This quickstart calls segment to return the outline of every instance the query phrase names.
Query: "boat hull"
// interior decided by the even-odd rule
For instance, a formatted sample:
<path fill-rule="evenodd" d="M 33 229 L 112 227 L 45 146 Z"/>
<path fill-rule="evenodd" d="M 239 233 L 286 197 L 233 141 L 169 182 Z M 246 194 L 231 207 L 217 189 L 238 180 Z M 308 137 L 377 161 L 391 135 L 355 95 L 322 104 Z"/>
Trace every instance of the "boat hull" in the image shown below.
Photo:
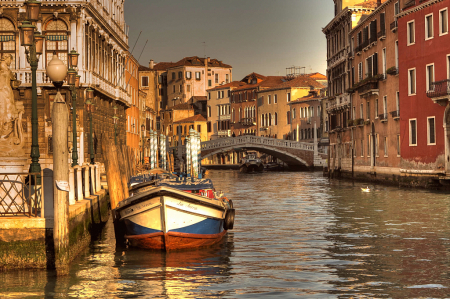
<path fill-rule="evenodd" d="M 139 199 L 134 201 L 130 201 L 127 205 L 119 209 L 120 220 L 125 228 L 125 237 L 131 246 L 147 249 L 160 250 L 177 250 L 208 246 L 218 243 L 227 232 L 223 227 L 224 220 L 227 209 L 223 202 L 215 199 L 210 199 L 186 192 L 163 187 L 156 187 L 151 190 L 138 195 Z"/>

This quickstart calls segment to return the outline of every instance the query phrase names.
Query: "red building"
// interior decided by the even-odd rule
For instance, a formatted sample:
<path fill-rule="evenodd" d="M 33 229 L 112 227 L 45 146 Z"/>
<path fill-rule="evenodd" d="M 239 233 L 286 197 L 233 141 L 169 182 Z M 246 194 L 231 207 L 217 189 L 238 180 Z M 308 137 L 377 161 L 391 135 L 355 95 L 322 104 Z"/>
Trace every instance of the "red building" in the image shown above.
<path fill-rule="evenodd" d="M 421 1 L 401 0 L 400 4 L 401 12 L 397 15 L 398 21 L 399 82 L 401 118 L 400 123 L 401 145 L 401 172 L 405 175 L 420 175 L 430 178 L 437 178 L 450 173 L 449 140 L 450 118 L 448 105 L 449 93 L 449 84 L 450 38 L 448 24 L 448 13 L 450 0 L 439 1 L 435 0 Z"/>

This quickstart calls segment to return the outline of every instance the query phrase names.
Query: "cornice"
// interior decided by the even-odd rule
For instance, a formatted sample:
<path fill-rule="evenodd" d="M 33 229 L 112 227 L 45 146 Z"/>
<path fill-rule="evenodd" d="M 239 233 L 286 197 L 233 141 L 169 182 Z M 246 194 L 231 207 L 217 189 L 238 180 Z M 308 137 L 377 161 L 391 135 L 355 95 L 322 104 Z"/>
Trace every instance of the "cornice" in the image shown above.
<path fill-rule="evenodd" d="M 342 19 L 346 17 L 350 14 L 350 15 L 356 12 L 363 11 L 370 12 L 374 10 L 373 8 L 368 8 L 360 6 L 348 6 L 337 15 L 333 18 L 331 22 L 327 24 L 327 26 L 322 29 L 322 32 L 326 34 L 329 30 L 333 28 L 335 24 L 339 23 L 341 19 Z"/>
<path fill-rule="evenodd" d="M 419 11 L 436 3 L 444 1 L 442 0 L 432 0 L 423 3 L 408 10 L 400 13 L 395 16 L 398 18 L 398 19 L 415 12 Z"/>

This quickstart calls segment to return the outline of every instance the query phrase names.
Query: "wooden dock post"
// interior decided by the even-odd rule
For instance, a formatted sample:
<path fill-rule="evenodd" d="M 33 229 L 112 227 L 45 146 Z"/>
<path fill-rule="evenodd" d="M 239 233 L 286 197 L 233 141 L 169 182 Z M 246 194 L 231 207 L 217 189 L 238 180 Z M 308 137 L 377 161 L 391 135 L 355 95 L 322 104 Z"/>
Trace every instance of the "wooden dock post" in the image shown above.
<path fill-rule="evenodd" d="M 116 146 L 118 162 L 119 168 L 123 191 L 123 199 L 128 198 L 129 196 L 128 181 L 126 168 L 126 164 L 122 153 L 121 146 L 119 145 L 117 146 Z"/>
<path fill-rule="evenodd" d="M 60 183 L 69 182 L 68 144 L 68 110 L 65 102 L 61 102 L 55 101 L 52 110 L 52 123 L 53 168 L 54 194 L 54 222 L 53 235 L 55 255 L 55 265 L 58 276 L 63 275 L 67 275 L 69 271 L 69 193 L 65 190 L 61 190 L 61 185 L 55 183 Z"/>
<path fill-rule="evenodd" d="M 102 140 L 102 148 L 103 158 L 105 165 L 109 196 L 112 210 L 116 209 L 117 205 L 124 197 L 124 193 L 123 188 L 117 155 L 117 151 L 112 141 L 107 139 L 106 135 L 103 135 Z"/>

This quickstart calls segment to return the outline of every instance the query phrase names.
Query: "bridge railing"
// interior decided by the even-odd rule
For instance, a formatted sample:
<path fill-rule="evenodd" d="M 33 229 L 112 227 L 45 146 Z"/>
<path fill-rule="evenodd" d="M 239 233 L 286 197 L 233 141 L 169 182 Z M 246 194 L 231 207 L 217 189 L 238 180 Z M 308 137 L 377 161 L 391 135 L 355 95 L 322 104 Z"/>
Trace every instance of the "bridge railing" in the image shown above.
<path fill-rule="evenodd" d="M 203 142 L 202 141 L 201 146 L 202 150 L 207 150 L 219 148 L 229 147 L 238 145 L 249 144 L 255 144 L 286 148 L 299 149 L 309 151 L 314 151 L 314 145 L 310 143 L 306 143 L 289 140 L 284 140 L 272 138 L 247 135 L 245 136 L 239 136 L 235 137 L 221 138 L 214 140 Z"/>

